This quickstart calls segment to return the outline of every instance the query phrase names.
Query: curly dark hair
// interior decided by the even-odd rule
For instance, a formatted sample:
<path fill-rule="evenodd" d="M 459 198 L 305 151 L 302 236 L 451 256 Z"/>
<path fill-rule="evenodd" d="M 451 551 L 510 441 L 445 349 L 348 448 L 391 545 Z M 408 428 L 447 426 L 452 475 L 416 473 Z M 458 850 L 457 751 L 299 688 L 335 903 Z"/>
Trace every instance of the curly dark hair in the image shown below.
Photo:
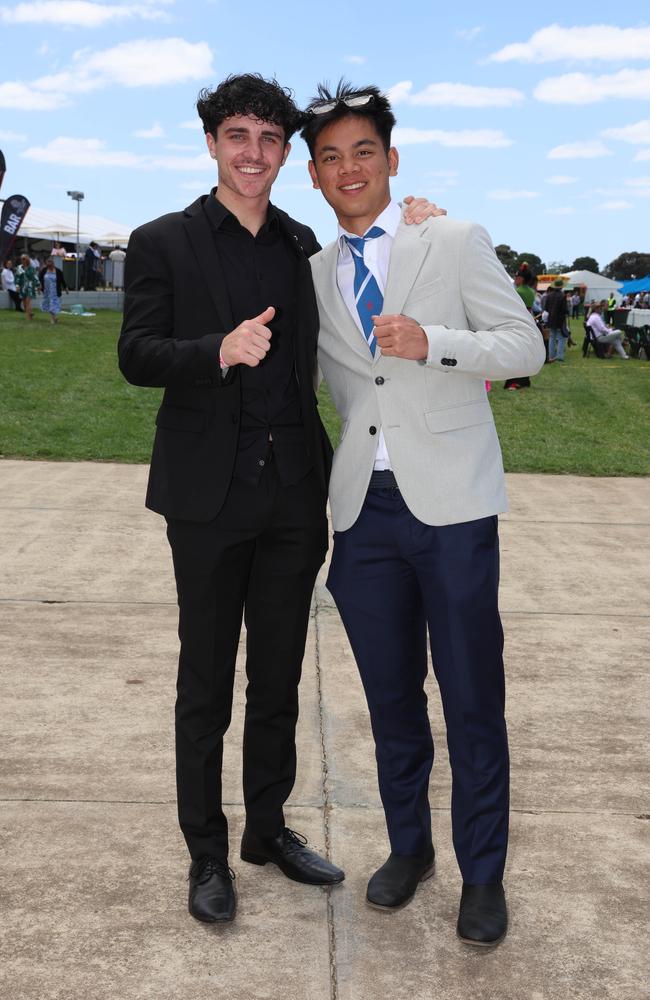
<path fill-rule="evenodd" d="M 282 126 L 286 143 L 302 124 L 305 118 L 294 102 L 292 90 L 283 87 L 274 79 L 266 80 L 259 74 L 228 75 L 214 90 L 205 88 L 200 91 L 197 101 L 197 110 L 203 124 L 204 132 L 212 134 L 216 138 L 218 126 L 226 119 L 238 115 L 251 116 L 259 120 Z"/>
<path fill-rule="evenodd" d="M 318 95 L 312 99 L 305 111 L 306 119 L 300 134 L 307 144 L 313 159 L 316 140 L 321 131 L 333 122 L 349 115 L 366 118 L 372 121 L 386 152 L 390 149 L 392 129 L 396 123 L 389 101 L 375 85 L 354 89 L 351 84 L 343 79 L 339 79 L 335 93 L 331 93 L 328 83 L 318 84 Z M 367 104 L 351 107 L 346 104 L 346 100 L 362 97 L 370 94 L 370 99 Z M 313 109 L 325 102 L 336 102 L 336 106 L 329 111 L 319 114 L 314 114 Z"/>

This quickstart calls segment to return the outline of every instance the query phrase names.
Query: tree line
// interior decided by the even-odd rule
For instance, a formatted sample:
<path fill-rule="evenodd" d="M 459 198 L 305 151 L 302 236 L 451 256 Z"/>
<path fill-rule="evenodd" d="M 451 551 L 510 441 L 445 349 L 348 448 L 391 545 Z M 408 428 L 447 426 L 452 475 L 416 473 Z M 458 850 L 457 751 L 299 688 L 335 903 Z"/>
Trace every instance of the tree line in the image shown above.
<path fill-rule="evenodd" d="M 499 244 L 494 248 L 497 255 L 509 275 L 514 276 L 523 262 L 527 262 L 534 274 L 560 274 L 573 271 L 586 270 L 595 273 L 601 273 L 597 260 L 589 255 L 576 258 L 571 265 L 560 261 L 550 261 L 546 263 L 535 253 L 520 253 L 505 244 Z M 602 270 L 602 275 L 615 280 L 626 281 L 644 277 L 650 274 L 650 253 L 624 252 L 608 264 Z"/>

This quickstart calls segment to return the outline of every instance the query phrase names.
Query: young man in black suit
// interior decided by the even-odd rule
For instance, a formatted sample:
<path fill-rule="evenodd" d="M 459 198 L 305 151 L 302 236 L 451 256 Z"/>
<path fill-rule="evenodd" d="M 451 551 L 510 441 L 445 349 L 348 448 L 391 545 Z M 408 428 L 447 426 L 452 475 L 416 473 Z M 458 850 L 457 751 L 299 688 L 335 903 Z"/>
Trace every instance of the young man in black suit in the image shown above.
<path fill-rule="evenodd" d="M 340 883 L 345 873 L 306 847 L 303 839 L 285 826 L 283 807 L 295 781 L 298 690 L 313 585 L 327 549 L 326 496 L 332 449 L 318 414 L 314 385 L 318 316 L 307 257 L 320 249 L 313 232 L 269 203 L 270 189 L 290 150 L 289 140 L 302 120 L 288 90 L 251 74 L 228 78 L 213 91 L 202 91 L 197 105 L 211 156 L 218 162 L 219 186 L 186 208 L 148 223 L 133 232 L 126 260 L 124 321 L 119 343 L 119 366 L 129 383 L 166 389 L 158 415 L 146 505 L 166 517 L 178 592 L 180 652 L 176 710 L 177 791 L 180 824 L 191 855 L 189 909 L 194 918 L 208 922 L 230 921 L 235 915 L 234 877 L 228 865 L 228 830 L 221 799 L 222 740 L 230 722 L 236 654 L 243 616 L 247 630 L 247 694 L 243 754 L 243 775 L 246 822 L 240 857 L 255 864 L 275 863 L 291 879 L 317 885 Z"/>

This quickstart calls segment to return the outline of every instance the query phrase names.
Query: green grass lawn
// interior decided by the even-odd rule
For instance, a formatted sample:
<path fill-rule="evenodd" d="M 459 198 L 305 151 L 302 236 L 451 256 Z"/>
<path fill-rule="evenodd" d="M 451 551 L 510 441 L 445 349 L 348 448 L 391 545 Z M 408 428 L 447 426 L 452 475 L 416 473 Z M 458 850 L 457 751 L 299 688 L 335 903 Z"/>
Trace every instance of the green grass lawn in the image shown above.
<path fill-rule="evenodd" d="M 7 457 L 145 462 L 149 460 L 155 415 L 162 391 L 128 386 L 117 369 L 115 348 L 122 314 L 105 310 L 90 318 L 63 315 L 57 327 L 50 325 L 48 317 L 37 311 L 31 324 L 20 315 L 8 310 L 0 312 L 0 453 Z M 504 392 L 501 383 L 494 383 L 490 397 L 508 471 L 570 473 L 590 475 L 650 475 L 650 362 L 582 358 L 579 347 L 568 350 L 566 363 L 546 366 L 525 392 Z M 321 412 L 333 442 L 338 438 L 338 420 L 325 387 L 320 392 Z M 582 326 L 575 323 L 574 339 L 582 344 Z"/>

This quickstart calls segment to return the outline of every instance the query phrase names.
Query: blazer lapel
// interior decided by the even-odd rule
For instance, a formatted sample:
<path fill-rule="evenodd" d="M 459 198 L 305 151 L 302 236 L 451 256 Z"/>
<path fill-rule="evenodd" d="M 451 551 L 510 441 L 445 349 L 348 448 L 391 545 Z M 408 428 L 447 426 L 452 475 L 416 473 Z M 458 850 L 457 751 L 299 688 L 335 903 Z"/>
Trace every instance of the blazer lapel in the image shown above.
<path fill-rule="evenodd" d="M 400 314 L 408 295 L 415 283 L 429 250 L 430 243 L 419 238 L 428 227 L 424 225 L 420 227 L 414 225 L 409 227 L 400 222 L 391 251 L 390 263 L 382 313 L 387 314 Z"/>
<path fill-rule="evenodd" d="M 373 360 L 363 335 L 352 318 L 340 292 L 337 282 L 338 243 L 336 241 L 323 250 L 316 263 L 323 276 L 318 285 L 322 300 L 327 311 L 332 324 L 349 345 L 353 349 L 365 359 L 369 361 Z"/>
<path fill-rule="evenodd" d="M 234 324 L 225 279 L 209 224 L 202 209 L 202 202 L 199 198 L 186 211 L 185 228 L 194 251 L 200 271 L 216 310 L 221 328 L 226 331 L 233 330 Z"/>

